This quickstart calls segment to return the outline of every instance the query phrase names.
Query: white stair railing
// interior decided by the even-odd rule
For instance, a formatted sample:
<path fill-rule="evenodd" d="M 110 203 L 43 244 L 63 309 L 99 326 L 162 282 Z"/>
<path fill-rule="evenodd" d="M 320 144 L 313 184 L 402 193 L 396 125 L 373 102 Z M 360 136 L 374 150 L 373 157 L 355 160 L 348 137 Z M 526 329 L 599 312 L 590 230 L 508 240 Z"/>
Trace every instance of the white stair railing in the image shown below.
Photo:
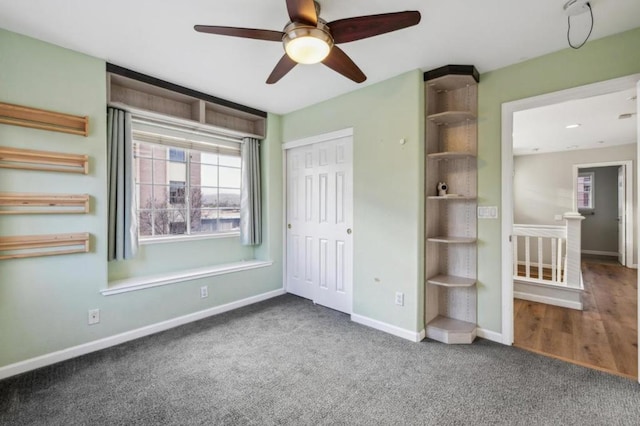
<path fill-rule="evenodd" d="M 581 284 L 580 275 L 580 228 L 583 217 L 577 213 L 568 213 L 564 215 L 566 222 L 565 226 L 514 224 L 512 237 L 513 253 L 513 273 L 514 279 L 524 281 L 580 288 Z M 520 265 L 524 265 L 524 276 L 520 275 L 519 270 Z M 536 278 L 532 277 L 532 267 L 537 270 Z M 550 270 L 550 278 L 544 274 Z M 532 258 L 532 252 L 536 254 Z"/>

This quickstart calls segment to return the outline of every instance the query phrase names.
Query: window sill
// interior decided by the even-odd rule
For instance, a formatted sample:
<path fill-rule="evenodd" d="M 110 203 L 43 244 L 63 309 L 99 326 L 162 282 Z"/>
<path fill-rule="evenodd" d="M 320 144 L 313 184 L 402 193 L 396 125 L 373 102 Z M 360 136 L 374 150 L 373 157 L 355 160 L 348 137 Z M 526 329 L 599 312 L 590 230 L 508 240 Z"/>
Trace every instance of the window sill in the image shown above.
<path fill-rule="evenodd" d="M 266 267 L 273 265 L 273 261 L 252 260 L 207 267 L 147 276 L 130 278 L 110 282 L 108 288 L 100 291 L 103 296 L 107 296 L 161 286 L 226 274 Z"/>
<path fill-rule="evenodd" d="M 160 237 L 140 239 L 139 242 L 140 245 L 145 245 L 160 244 L 178 242 L 192 241 L 197 240 L 215 239 L 228 238 L 239 238 L 240 234 L 239 232 L 230 232 L 228 233 L 207 234 L 203 235 L 184 235 L 180 236 Z"/>

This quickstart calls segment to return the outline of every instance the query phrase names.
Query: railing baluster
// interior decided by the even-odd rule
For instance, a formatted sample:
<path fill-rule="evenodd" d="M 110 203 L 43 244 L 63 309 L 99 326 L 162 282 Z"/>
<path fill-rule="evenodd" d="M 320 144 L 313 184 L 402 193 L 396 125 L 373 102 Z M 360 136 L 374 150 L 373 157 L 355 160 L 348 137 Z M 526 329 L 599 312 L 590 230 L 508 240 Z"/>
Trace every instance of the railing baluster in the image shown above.
<path fill-rule="evenodd" d="M 558 246 L 557 253 L 558 251 L 557 259 L 557 263 L 558 277 L 557 282 L 562 282 L 562 277 L 563 273 L 562 269 L 563 239 L 559 238 L 558 241 Z M 566 271 L 563 272 L 566 274 Z"/>
<path fill-rule="evenodd" d="M 526 235 L 525 240 L 525 274 L 526 278 L 530 278 L 530 237 Z"/>
<path fill-rule="evenodd" d="M 552 281 L 556 281 L 557 272 L 556 269 L 556 255 L 557 257 L 556 248 L 556 238 L 551 238 L 551 261 L 552 277 Z"/>
<path fill-rule="evenodd" d="M 543 274 L 543 238 L 538 236 L 538 279 L 544 279 Z"/>

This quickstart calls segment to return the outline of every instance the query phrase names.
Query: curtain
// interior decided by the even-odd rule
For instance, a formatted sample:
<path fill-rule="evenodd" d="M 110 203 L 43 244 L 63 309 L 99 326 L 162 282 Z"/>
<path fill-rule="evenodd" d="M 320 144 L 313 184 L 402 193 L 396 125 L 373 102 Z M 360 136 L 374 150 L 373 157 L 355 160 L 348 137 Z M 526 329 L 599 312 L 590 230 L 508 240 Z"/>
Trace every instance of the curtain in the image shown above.
<path fill-rule="evenodd" d="M 240 219 L 240 229 L 241 243 L 244 245 L 260 245 L 262 240 L 261 211 L 261 179 L 259 145 L 259 140 L 252 138 L 244 138 L 242 148 L 242 169 L 241 192 Z"/>
<path fill-rule="evenodd" d="M 124 110 L 108 107 L 107 112 L 107 174 L 108 196 L 108 261 L 132 259 L 137 252 L 138 244 L 138 235 L 136 215 L 133 172 L 133 157 L 131 129 L 131 114 Z"/>

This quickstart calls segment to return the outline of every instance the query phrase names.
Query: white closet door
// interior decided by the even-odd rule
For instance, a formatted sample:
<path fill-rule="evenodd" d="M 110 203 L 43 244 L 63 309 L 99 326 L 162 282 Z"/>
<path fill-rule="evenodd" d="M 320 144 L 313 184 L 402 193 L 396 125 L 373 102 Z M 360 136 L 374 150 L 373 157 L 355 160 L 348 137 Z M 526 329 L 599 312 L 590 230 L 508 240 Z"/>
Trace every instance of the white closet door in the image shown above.
<path fill-rule="evenodd" d="M 352 137 L 339 138 L 287 150 L 287 291 L 312 300 L 316 303 L 347 313 L 352 312 L 352 197 Z"/>

